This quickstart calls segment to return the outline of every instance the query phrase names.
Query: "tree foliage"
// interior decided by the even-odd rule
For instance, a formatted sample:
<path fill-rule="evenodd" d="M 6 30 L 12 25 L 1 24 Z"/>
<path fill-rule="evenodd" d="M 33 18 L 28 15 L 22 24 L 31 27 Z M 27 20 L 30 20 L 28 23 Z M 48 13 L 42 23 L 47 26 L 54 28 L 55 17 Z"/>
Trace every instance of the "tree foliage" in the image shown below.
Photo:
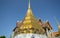
<path fill-rule="evenodd" d="M 0 36 L 0 38 L 7 38 L 4 36 Z"/>

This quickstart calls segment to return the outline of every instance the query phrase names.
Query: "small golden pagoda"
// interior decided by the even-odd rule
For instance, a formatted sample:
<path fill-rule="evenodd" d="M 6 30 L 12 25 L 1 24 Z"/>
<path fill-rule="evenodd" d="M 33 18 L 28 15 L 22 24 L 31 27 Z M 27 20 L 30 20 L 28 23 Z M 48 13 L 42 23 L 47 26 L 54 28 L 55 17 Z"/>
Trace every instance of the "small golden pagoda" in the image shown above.
<path fill-rule="evenodd" d="M 54 36 L 58 37 L 59 36 L 60 36 L 60 25 L 56 18 L 55 17 L 58 28 L 58 31 L 57 32 L 53 32 Z M 59 37 L 59 38 L 60 38 L 60 37 Z"/>
<path fill-rule="evenodd" d="M 16 26 L 13 31 L 14 31 L 14 35 L 21 34 L 45 34 L 46 32 L 46 27 L 48 30 L 52 29 L 52 28 L 49 23 L 48 21 L 44 22 L 41 21 L 41 19 L 36 19 L 32 13 L 32 11 L 30 7 L 30 2 L 29 0 L 28 8 L 27 12 L 23 20 L 24 21 L 18 22 L 17 21 Z"/>

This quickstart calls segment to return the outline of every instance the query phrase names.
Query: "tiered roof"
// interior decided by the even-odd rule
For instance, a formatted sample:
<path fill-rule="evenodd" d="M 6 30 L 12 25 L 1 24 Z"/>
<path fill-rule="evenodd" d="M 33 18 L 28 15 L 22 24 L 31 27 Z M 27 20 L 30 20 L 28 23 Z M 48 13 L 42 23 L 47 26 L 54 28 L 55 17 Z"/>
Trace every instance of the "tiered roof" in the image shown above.
<path fill-rule="evenodd" d="M 30 2 L 29 0 L 28 8 L 27 12 L 22 22 L 17 22 L 16 27 L 13 31 L 16 33 L 14 34 L 23 34 L 21 33 L 25 34 L 29 33 L 40 34 L 44 34 L 45 32 L 45 30 L 46 28 L 51 29 L 51 27 L 48 21 L 46 22 L 45 23 L 40 20 L 36 19 L 32 13 L 32 11 L 30 7 Z"/>

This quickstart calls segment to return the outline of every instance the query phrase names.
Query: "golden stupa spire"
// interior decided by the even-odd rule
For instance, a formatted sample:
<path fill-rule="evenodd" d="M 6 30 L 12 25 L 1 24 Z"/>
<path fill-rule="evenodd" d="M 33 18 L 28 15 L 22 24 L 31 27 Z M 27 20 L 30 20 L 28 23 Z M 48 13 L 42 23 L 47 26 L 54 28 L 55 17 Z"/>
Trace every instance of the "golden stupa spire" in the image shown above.
<path fill-rule="evenodd" d="M 32 13 L 32 11 L 30 7 L 30 0 L 29 0 L 28 9 L 26 14 L 19 29 L 20 27 L 21 30 L 20 30 L 20 33 L 37 33 L 37 30 L 38 30 L 38 33 L 44 33 L 44 30 L 41 25 L 39 25 L 38 21 L 36 19 Z M 36 31 L 33 31 L 36 30 Z M 22 30 L 22 31 L 21 31 Z"/>
<path fill-rule="evenodd" d="M 29 1 L 28 8 L 30 8 L 30 0 Z"/>
<path fill-rule="evenodd" d="M 28 7 L 27 14 L 25 15 L 33 15 L 32 12 L 31 8 L 30 7 L 30 0 L 29 0 Z"/>

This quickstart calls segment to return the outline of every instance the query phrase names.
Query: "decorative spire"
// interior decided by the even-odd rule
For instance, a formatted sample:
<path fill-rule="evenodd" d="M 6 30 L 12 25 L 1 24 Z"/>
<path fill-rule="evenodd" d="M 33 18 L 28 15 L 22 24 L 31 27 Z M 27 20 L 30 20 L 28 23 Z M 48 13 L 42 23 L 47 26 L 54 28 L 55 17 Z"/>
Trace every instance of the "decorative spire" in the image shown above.
<path fill-rule="evenodd" d="M 56 22 L 58 26 L 58 32 L 60 35 L 60 25 L 57 19 L 55 17 Z"/>
<path fill-rule="evenodd" d="M 54 15 L 54 19 L 55 19 L 58 26 L 60 25 L 58 21 Z"/>
<path fill-rule="evenodd" d="M 46 31 L 42 27 L 38 22 L 32 13 L 32 10 L 30 9 L 30 0 L 29 0 L 28 9 L 26 14 L 22 22 L 22 24 L 20 25 L 20 27 L 19 27 L 21 30 L 23 30 L 23 33 L 34 33 L 34 30 L 30 29 L 33 28 L 33 29 L 38 29 L 39 30 L 39 33 L 43 34 Z M 25 30 L 25 29 L 28 29 L 28 30 Z M 43 31 L 41 32 L 41 30 Z M 22 31 L 21 31 L 22 34 Z M 37 30 L 36 33 L 37 33 Z M 24 30 L 23 29 L 24 29 Z"/>
<path fill-rule="evenodd" d="M 30 0 L 29 1 L 28 8 L 30 8 Z"/>
<path fill-rule="evenodd" d="M 56 18 L 56 22 L 58 26 L 60 25 L 57 19 Z"/>

